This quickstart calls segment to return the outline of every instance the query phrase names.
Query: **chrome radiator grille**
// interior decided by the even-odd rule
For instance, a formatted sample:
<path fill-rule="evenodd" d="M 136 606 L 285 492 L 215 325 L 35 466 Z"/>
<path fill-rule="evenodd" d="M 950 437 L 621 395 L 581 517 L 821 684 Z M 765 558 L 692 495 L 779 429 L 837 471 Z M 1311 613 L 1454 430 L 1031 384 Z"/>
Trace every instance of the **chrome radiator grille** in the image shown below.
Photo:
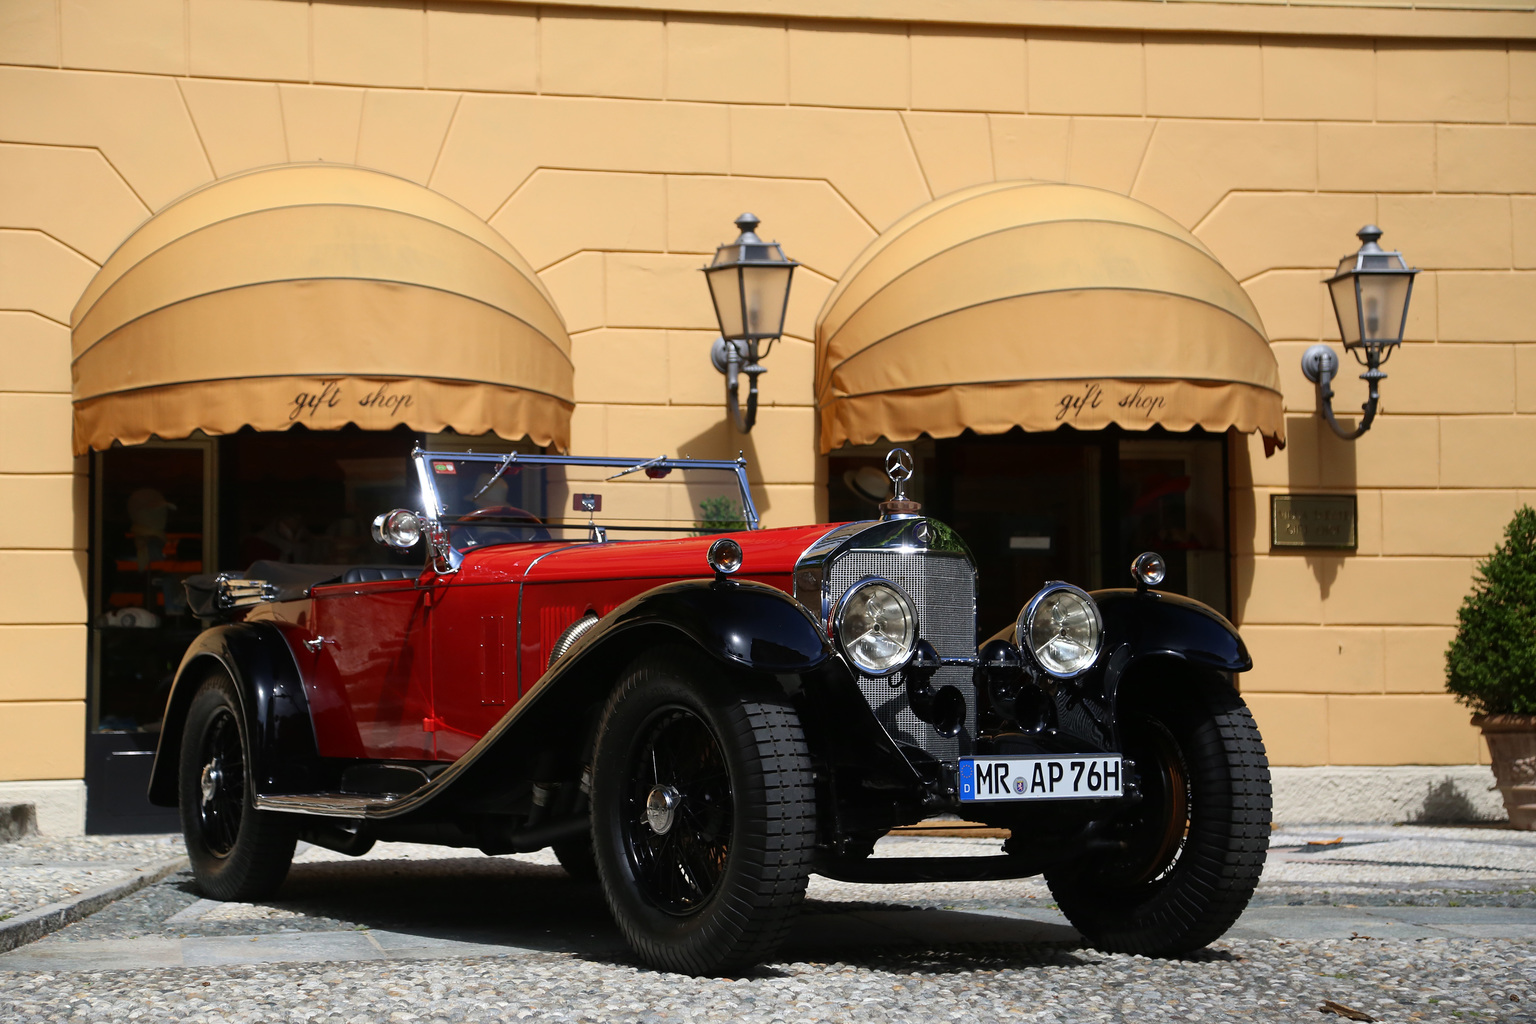
<path fill-rule="evenodd" d="M 832 607 L 857 581 L 871 575 L 884 577 L 906 590 L 917 607 L 920 637 L 927 640 L 941 657 L 975 657 L 975 571 L 966 557 L 930 551 L 855 548 L 836 558 L 827 569 L 827 584 Z M 965 725 L 957 737 L 943 737 L 910 710 L 899 674 L 888 679 L 859 676 L 859 687 L 888 733 L 899 742 L 918 747 L 937 759 L 951 761 L 970 751 L 975 722 L 975 696 L 970 666 L 944 666 L 933 676 L 932 687 L 955 685 L 968 704 Z"/>

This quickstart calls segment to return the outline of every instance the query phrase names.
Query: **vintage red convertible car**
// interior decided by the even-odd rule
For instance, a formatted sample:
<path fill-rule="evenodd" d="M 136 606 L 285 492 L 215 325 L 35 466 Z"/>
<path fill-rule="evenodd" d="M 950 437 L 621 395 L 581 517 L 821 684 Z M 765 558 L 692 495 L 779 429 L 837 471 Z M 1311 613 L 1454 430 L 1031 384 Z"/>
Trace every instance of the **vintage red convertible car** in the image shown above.
<path fill-rule="evenodd" d="M 976 623 L 976 564 L 960 537 L 901 496 L 912 462 L 897 448 L 887 464 L 897 492 L 876 521 L 760 530 L 744 462 L 415 451 L 422 507 L 381 514 L 374 538 L 397 552 L 425 546 L 422 566 L 339 567 L 266 564 L 188 585 L 193 604 L 211 623 L 184 657 L 167 705 L 149 798 L 179 808 L 197 884 L 213 899 L 248 900 L 271 894 L 285 878 L 298 840 L 358 855 L 380 840 L 449 844 L 497 854 L 552 848 L 573 877 L 599 882 L 617 923 L 639 956 L 654 966 L 693 973 L 733 971 L 771 956 L 789 928 L 812 872 L 869 882 L 1015 878 L 1043 873 L 1063 912 L 1095 947 L 1163 956 L 1191 951 L 1219 937 L 1246 907 L 1263 866 L 1270 821 L 1270 780 L 1262 742 L 1233 682 L 1252 663 L 1234 627 L 1205 605 L 1154 589 L 1164 570 L 1153 552 L 1136 558 L 1133 587 L 1091 593 L 1061 582 L 1022 597 L 1016 622 Z M 997 856 L 940 858 L 870 857 L 888 830 L 945 813 L 1011 832 Z"/>

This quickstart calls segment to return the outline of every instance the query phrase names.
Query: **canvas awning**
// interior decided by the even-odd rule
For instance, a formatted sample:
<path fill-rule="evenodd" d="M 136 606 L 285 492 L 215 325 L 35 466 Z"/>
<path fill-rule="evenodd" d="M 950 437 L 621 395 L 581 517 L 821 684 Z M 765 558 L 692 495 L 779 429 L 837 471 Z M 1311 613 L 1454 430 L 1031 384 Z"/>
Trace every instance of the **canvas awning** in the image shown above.
<path fill-rule="evenodd" d="M 817 322 L 817 389 L 821 448 L 976 432 L 1122 427 L 1259 431 L 1271 447 L 1285 443 L 1279 372 L 1256 308 L 1238 283 L 1199 240 L 1171 219 L 1139 201 L 1096 188 L 1040 182 L 1005 182 L 976 186 L 933 201 L 897 222 L 860 254 L 829 297 Z"/>
<path fill-rule="evenodd" d="M 239 429 L 280 430 L 292 427 L 389 429 L 401 423 L 424 432 L 486 433 L 567 448 L 573 396 L 569 337 L 552 299 L 526 260 L 488 224 L 450 200 L 408 180 L 353 167 L 315 164 L 270 168 L 223 180 L 180 199 L 150 219 L 123 243 L 91 281 L 72 315 L 75 452 L 193 433 L 225 434 Z"/>

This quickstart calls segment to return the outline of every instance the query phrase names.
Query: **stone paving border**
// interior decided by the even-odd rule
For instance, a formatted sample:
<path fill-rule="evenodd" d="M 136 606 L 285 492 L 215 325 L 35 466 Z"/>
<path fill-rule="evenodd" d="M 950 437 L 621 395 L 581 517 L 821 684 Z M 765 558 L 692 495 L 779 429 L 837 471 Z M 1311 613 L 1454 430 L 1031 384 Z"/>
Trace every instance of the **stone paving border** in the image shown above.
<path fill-rule="evenodd" d="M 189 863 L 186 857 L 178 857 L 137 869 L 139 874 L 124 881 L 103 886 L 67 900 L 57 902 L 0 922 L 0 954 L 30 942 L 84 918 L 112 903 L 187 867 Z"/>

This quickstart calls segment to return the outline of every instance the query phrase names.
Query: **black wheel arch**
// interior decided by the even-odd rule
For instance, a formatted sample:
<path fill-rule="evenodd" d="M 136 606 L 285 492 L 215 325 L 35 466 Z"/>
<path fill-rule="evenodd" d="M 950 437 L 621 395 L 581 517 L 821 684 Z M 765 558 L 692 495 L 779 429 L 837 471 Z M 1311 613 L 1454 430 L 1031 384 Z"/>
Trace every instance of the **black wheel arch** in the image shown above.
<path fill-rule="evenodd" d="M 467 763 L 446 774 L 464 775 L 460 790 L 469 796 L 509 772 L 522 773 L 532 769 L 531 759 L 539 752 L 556 751 L 569 773 L 587 756 L 599 713 L 626 669 L 650 649 L 677 644 L 704 655 L 741 688 L 771 683 L 793 697 L 810 677 L 822 674 L 834 659 L 829 644 L 808 614 L 788 594 L 762 583 L 725 579 L 677 581 L 645 591 L 598 620 L 536 681 L 509 712 L 462 760 Z"/>
<path fill-rule="evenodd" d="M 293 653 L 281 631 L 269 623 L 239 623 L 219 625 L 202 632 L 186 652 L 175 676 L 163 718 L 148 793 L 152 805 L 177 806 L 177 769 L 187 712 L 197 692 L 213 671 L 223 670 L 232 679 L 250 748 L 250 775 L 260 793 L 305 792 L 321 788 L 317 773 L 320 762 L 306 691 Z"/>
<path fill-rule="evenodd" d="M 1093 592 L 1104 622 L 1103 648 L 1108 654 L 1103 663 L 1102 692 L 1109 705 L 1111 720 L 1117 720 L 1122 701 L 1156 688 L 1186 685 L 1191 676 L 1218 679 L 1236 691 L 1236 674 L 1252 668 L 1252 659 L 1236 627 L 1218 612 L 1203 603 L 1179 595 L 1150 590 L 1113 589 Z"/>

